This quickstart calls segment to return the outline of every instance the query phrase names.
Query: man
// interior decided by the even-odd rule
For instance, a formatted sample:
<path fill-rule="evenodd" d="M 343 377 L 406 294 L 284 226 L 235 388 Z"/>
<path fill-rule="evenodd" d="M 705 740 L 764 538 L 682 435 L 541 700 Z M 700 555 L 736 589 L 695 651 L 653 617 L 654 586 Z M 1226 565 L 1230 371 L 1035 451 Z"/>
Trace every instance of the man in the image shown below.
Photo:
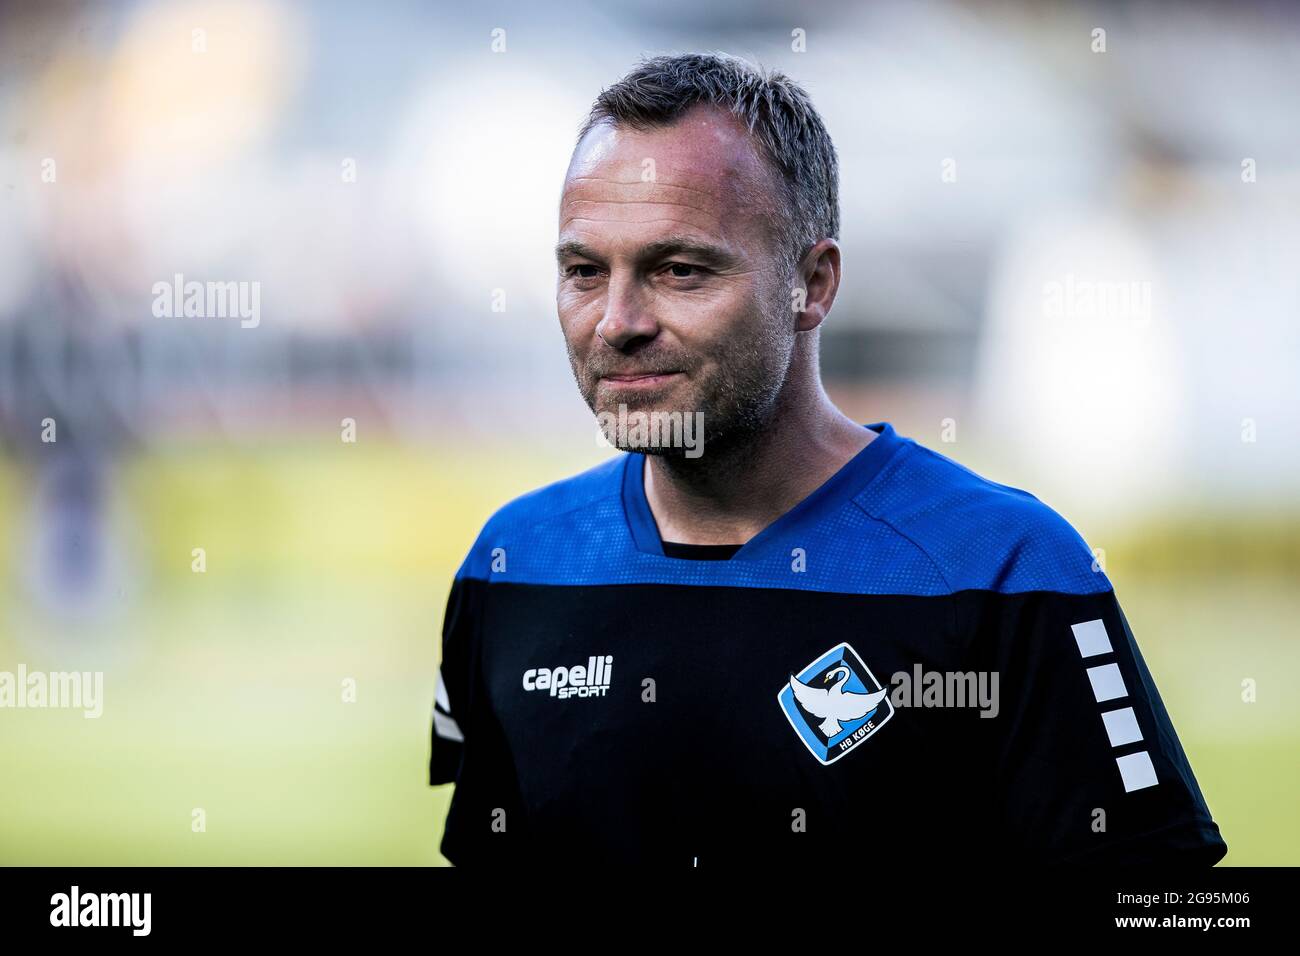
<path fill-rule="evenodd" d="M 1215 863 L 1227 852 L 1107 578 L 1071 526 L 1030 494 L 988 481 L 880 423 L 859 426 L 833 406 L 819 382 L 818 329 L 834 303 L 840 276 L 836 151 L 808 96 L 787 78 L 718 55 L 651 58 L 598 98 L 569 165 L 560 203 L 557 308 L 581 395 L 604 422 L 626 455 L 511 502 L 489 520 L 455 579 L 447 607 L 433 721 L 430 784 L 456 783 L 441 848 L 454 864 L 619 862 L 688 867 L 787 862 L 850 868 L 870 861 Z"/>

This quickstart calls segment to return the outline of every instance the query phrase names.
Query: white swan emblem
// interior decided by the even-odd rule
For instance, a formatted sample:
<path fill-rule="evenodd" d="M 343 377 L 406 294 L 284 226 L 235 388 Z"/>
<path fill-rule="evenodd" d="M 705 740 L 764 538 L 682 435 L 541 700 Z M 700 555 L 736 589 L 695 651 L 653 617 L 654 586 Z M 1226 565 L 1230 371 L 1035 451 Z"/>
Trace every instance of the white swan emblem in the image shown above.
<path fill-rule="evenodd" d="M 819 729 L 829 740 L 841 732 L 841 724 L 861 719 L 875 709 L 888 693 L 888 689 L 866 694 L 844 692 L 843 687 L 853 674 L 847 666 L 841 665 L 832 669 L 825 675 L 823 683 L 828 682 L 839 673 L 840 678 L 831 688 L 819 688 L 801 682 L 792 674 L 790 678 L 790 686 L 794 695 L 803 708 L 822 720 Z"/>

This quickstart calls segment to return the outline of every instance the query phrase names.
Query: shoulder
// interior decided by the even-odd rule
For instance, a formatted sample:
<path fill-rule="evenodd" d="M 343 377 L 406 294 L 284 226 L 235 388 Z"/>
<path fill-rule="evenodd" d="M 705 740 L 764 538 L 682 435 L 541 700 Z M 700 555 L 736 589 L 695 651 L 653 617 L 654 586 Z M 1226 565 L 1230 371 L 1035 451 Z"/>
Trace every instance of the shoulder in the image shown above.
<path fill-rule="evenodd" d="M 508 560 L 510 549 L 526 549 L 532 562 L 545 562 L 548 552 L 557 559 L 585 536 L 609 534 L 612 520 L 621 514 L 621 484 L 627 455 L 621 454 L 581 473 L 523 494 L 499 508 L 484 525 L 456 577 L 487 578 L 495 561 Z M 585 546 L 600 543 L 587 541 Z"/>
<path fill-rule="evenodd" d="M 1103 571 L 1094 568 L 1094 555 L 1084 539 L 1066 519 L 1028 491 L 991 481 L 967 467 L 911 439 L 904 439 L 904 448 L 892 458 L 880 475 L 854 501 L 872 517 L 885 523 L 927 555 L 951 591 L 978 589 L 1004 592 L 1051 591 L 1082 594 L 1100 593 L 1112 589 Z"/>

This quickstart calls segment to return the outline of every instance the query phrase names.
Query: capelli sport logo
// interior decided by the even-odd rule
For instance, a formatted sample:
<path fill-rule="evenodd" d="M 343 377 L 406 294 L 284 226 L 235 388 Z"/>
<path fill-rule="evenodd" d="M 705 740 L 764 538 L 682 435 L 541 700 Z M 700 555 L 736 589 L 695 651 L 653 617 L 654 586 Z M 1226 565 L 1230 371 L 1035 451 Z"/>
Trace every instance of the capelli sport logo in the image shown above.
<path fill-rule="evenodd" d="M 604 697 L 611 684 L 613 655 L 590 656 L 585 664 L 547 668 L 535 668 L 524 671 L 522 684 L 524 691 L 545 691 L 552 697 L 563 699 L 574 697 Z"/>
<path fill-rule="evenodd" d="M 825 766 L 844 756 L 875 733 L 893 716 L 894 708 L 888 693 L 849 644 L 841 643 L 791 677 L 778 694 L 778 702 L 795 732 L 815 757 Z"/>

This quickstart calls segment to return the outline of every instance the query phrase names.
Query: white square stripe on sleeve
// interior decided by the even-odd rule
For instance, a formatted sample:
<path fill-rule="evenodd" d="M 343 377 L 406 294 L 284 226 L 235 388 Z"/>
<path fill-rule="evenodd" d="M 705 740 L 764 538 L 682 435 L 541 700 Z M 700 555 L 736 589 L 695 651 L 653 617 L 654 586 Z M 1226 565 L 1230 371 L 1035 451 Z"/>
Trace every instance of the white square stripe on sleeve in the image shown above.
<path fill-rule="evenodd" d="M 1112 747 L 1117 747 L 1142 740 L 1142 734 L 1136 719 L 1133 707 L 1128 707 L 1101 714 Z"/>
<path fill-rule="evenodd" d="M 1158 781 L 1151 759 L 1147 751 L 1142 751 L 1117 758 L 1117 763 L 1122 779 L 1125 791 L 1129 792 L 1157 785 Z"/>
<path fill-rule="evenodd" d="M 1117 663 L 1104 665 L 1088 668 L 1087 672 L 1097 703 L 1126 696 L 1127 692 Z"/>
<path fill-rule="evenodd" d="M 1113 649 L 1107 632 L 1101 618 L 1072 625 L 1072 630 L 1082 657 L 1086 658 L 1103 654 L 1111 653 Z"/>
<path fill-rule="evenodd" d="M 456 742 L 464 742 L 464 737 L 456 721 L 450 717 L 443 714 L 435 708 L 433 714 L 434 729 L 437 736 L 444 739 Z"/>
<path fill-rule="evenodd" d="M 433 710 L 433 722 L 436 735 L 444 739 L 459 742 L 465 741 L 457 722 L 450 715 L 450 702 L 442 676 L 441 671 L 439 667 L 435 690 L 435 706 Z"/>
<path fill-rule="evenodd" d="M 450 715 L 451 708 L 446 688 L 442 677 L 441 668 L 439 667 L 436 680 L 435 693 L 435 703 Z"/>

